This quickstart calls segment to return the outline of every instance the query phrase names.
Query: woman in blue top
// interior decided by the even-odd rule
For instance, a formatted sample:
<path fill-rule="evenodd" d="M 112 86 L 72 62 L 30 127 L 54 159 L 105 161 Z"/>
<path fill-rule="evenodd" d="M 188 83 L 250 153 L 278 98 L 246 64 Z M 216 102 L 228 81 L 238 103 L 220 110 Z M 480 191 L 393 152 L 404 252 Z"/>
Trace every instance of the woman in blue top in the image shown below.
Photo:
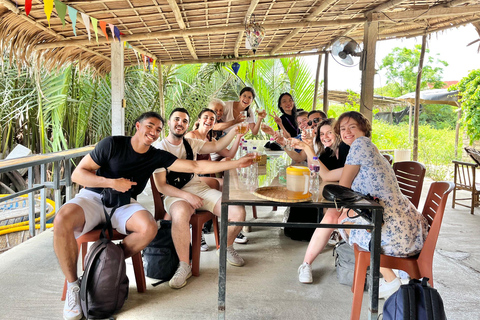
<path fill-rule="evenodd" d="M 335 131 L 340 134 L 342 139 L 350 148 L 340 179 L 339 184 L 364 194 L 379 198 L 381 204 L 384 208 L 384 224 L 382 228 L 381 242 L 382 254 L 400 257 L 414 256 L 420 252 L 427 235 L 427 221 L 423 216 L 400 191 L 393 169 L 370 139 L 371 133 L 371 126 L 368 120 L 361 114 L 354 111 L 344 113 L 340 116 L 335 127 Z M 304 262 L 299 268 L 299 280 L 303 283 L 312 283 L 312 273 L 311 264 L 324 248 L 330 236 L 332 229 L 317 228 L 310 242 L 305 255 Z M 384 278 L 380 284 L 379 297 L 385 298 L 400 288 L 401 283 L 392 270 L 385 268 L 379 268 Z M 341 229 L 342 236 L 351 245 L 357 243 L 363 250 L 369 250 L 369 244 L 371 235 L 367 230 L 351 229 Z M 347 209 L 339 212 L 335 209 L 328 209 L 321 223 L 369 224 L 361 217 L 353 219 L 347 217 Z M 324 167 L 320 170 L 328 170 Z"/>

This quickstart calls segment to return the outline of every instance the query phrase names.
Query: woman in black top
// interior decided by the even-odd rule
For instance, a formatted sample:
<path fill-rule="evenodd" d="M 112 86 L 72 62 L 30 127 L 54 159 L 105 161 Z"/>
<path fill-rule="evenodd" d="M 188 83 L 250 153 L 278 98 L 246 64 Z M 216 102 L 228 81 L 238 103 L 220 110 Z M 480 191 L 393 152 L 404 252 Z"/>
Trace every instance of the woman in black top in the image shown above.
<path fill-rule="evenodd" d="M 341 140 L 340 136 L 337 135 L 334 130 L 335 120 L 334 118 L 323 119 L 319 124 L 318 123 L 315 140 L 315 150 L 321 162 L 330 170 L 343 168 L 349 151 L 350 147 Z"/>
<path fill-rule="evenodd" d="M 297 111 L 292 95 L 286 92 L 280 95 L 278 102 L 278 107 L 282 114 L 279 118 L 276 116 L 275 122 L 277 123 L 278 129 L 281 129 L 288 133 L 292 138 L 297 137 L 300 133 L 296 119 L 296 113 Z"/>

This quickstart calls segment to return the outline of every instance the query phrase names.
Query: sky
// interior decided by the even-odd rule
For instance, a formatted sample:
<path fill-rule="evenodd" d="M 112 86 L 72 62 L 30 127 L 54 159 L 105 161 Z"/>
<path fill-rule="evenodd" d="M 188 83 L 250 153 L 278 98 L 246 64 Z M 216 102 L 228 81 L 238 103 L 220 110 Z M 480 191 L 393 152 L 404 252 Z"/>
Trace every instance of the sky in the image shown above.
<path fill-rule="evenodd" d="M 458 81 L 467 76 L 470 70 L 480 69 L 480 53 L 477 52 L 480 42 L 468 46 L 466 45 L 480 37 L 472 25 L 468 25 L 457 28 L 447 30 L 427 36 L 427 48 L 430 49 L 430 56 L 446 61 L 449 65 L 443 68 L 443 81 Z M 360 93 L 361 73 L 357 66 L 353 67 L 344 67 L 337 63 L 330 54 L 329 59 L 329 90 L 345 90 L 349 89 Z M 384 41 L 378 41 L 376 45 L 376 70 L 381 63 L 383 58 L 388 54 L 396 47 L 405 47 L 412 48 L 417 44 L 421 45 L 422 40 L 421 36 L 416 38 L 388 40 Z M 310 56 L 304 58 L 307 62 L 314 77 L 315 77 L 318 56 Z M 375 88 L 386 86 L 386 77 L 381 72 L 375 76 L 374 83 Z M 322 64 L 320 74 L 320 80 L 323 79 L 324 58 Z"/>

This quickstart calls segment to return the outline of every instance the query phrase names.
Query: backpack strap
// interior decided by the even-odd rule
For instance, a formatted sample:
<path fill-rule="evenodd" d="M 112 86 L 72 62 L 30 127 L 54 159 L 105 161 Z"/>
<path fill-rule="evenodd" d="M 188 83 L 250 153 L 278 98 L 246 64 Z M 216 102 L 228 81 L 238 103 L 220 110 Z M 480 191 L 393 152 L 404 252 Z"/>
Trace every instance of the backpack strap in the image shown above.
<path fill-rule="evenodd" d="M 113 239 L 113 228 L 111 222 L 111 218 L 118 207 L 118 206 L 113 207 L 110 213 L 111 214 L 108 214 L 105 208 L 105 203 L 103 197 L 101 197 L 102 199 L 103 209 L 106 221 L 103 227 L 101 233 L 100 238 L 103 242 L 103 239 L 107 239 L 106 235 L 106 231 L 108 231 L 109 239 Z"/>
<path fill-rule="evenodd" d="M 424 277 L 422 280 L 422 287 L 424 295 L 424 301 L 426 310 L 427 318 L 428 320 L 432 320 L 436 319 L 434 313 L 433 308 L 434 304 L 433 297 L 435 295 L 432 295 L 431 289 L 428 285 L 428 281 L 429 279 Z M 437 300 L 437 304 L 438 306 L 438 302 Z"/>
<path fill-rule="evenodd" d="M 194 160 L 193 151 L 190 145 L 186 139 L 187 138 L 183 137 L 183 144 L 185 148 L 186 152 L 186 159 L 189 160 Z"/>
<path fill-rule="evenodd" d="M 417 320 L 417 309 L 415 289 L 415 285 L 410 284 L 401 287 L 403 302 L 403 309 L 404 311 L 403 316 L 403 320 Z"/>
<path fill-rule="evenodd" d="M 88 299 L 87 288 L 88 280 L 91 275 L 91 268 L 87 265 L 86 264 L 84 273 L 80 278 L 80 299 L 84 301 L 85 301 L 85 305 L 88 306 Z M 93 258 L 96 257 L 100 252 L 104 250 L 104 246 L 102 245 L 97 245 L 96 247 L 91 249 L 92 251 L 89 257 L 93 257 L 88 261 L 93 261 L 94 259 Z M 88 319 L 91 312 L 87 309 L 88 310 L 84 310 L 84 314 L 86 314 L 86 318 Z"/>

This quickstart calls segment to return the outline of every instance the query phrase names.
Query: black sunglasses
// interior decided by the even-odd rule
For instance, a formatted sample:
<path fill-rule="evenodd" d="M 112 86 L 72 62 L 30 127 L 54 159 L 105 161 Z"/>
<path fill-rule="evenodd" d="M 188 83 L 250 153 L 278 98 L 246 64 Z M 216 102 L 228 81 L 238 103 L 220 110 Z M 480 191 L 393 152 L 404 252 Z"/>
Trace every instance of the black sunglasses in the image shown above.
<path fill-rule="evenodd" d="M 312 123 L 312 120 L 308 121 L 307 125 L 308 124 L 310 126 L 314 123 L 316 124 L 320 122 L 321 118 L 314 118 Z"/>

